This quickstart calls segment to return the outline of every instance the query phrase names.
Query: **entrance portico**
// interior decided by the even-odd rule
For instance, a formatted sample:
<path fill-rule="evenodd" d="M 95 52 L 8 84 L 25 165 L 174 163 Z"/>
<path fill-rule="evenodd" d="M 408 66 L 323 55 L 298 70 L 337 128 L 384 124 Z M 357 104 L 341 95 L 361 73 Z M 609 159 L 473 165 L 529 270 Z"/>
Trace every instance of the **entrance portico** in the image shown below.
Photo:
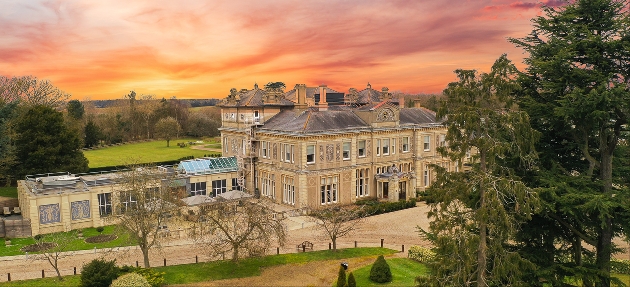
<path fill-rule="evenodd" d="M 409 182 L 410 174 L 405 172 L 400 172 L 398 168 L 394 164 L 388 168 L 386 172 L 375 175 L 377 183 L 377 198 L 380 200 L 395 202 L 401 200 L 407 200 L 407 191 Z"/>

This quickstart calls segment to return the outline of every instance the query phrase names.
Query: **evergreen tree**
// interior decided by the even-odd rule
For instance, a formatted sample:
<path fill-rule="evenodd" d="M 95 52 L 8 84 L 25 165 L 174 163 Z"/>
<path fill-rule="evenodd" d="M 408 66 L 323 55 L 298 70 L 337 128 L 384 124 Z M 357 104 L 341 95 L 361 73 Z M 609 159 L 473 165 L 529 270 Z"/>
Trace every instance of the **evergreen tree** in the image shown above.
<path fill-rule="evenodd" d="M 468 161 L 469 168 L 460 168 L 458 172 L 448 172 L 443 168 L 435 166 L 438 175 L 429 190 L 429 196 L 435 201 L 430 204 L 430 231 L 423 234 L 435 245 L 436 263 L 432 265 L 431 282 L 436 285 L 478 286 L 518 284 L 519 276 L 513 276 L 528 265 L 517 253 L 507 249 L 505 245 L 513 236 L 520 222 L 530 217 L 537 205 L 537 198 L 533 190 L 524 185 L 509 167 L 516 164 L 529 168 L 535 159 L 534 144 L 538 135 L 530 126 L 528 115 L 515 109 L 510 98 L 519 87 L 514 80 L 517 70 L 504 54 L 493 65 L 490 73 L 477 74 L 475 70 L 455 70 L 460 81 L 450 83 L 444 93 L 446 100 L 442 103 L 437 115 L 445 120 L 447 127 L 446 141 L 450 144 L 438 149 L 441 154 L 460 164 Z"/>
<path fill-rule="evenodd" d="M 336 286 L 337 287 L 343 287 L 347 286 L 346 276 L 345 269 L 342 265 L 341 267 L 340 265 L 338 275 Z"/>
<path fill-rule="evenodd" d="M 357 285 L 356 286 L 356 281 L 354 276 L 352 272 L 350 272 L 348 276 L 347 285 L 347 287 L 356 287 Z"/>
<path fill-rule="evenodd" d="M 391 282 L 393 280 L 391 270 L 385 259 L 383 255 L 380 255 L 376 260 L 372 266 L 370 270 L 370 274 L 369 279 L 374 282 L 381 283 Z"/>
<path fill-rule="evenodd" d="M 85 142 L 84 146 L 87 148 L 93 147 L 98 145 L 101 139 L 103 139 L 103 135 L 101 129 L 90 119 L 87 123 L 84 129 L 85 138 Z"/>
<path fill-rule="evenodd" d="M 40 105 L 29 107 L 16 122 L 14 131 L 16 135 L 15 141 L 16 155 L 18 163 L 17 168 L 20 175 L 48 173 L 51 172 L 74 172 L 72 173 L 85 172 L 88 170 L 88 162 L 81 151 L 82 143 L 76 132 L 67 128 L 63 120 L 63 114 L 49 107 Z"/>
<path fill-rule="evenodd" d="M 8 103 L 4 103 L 3 99 L 0 98 L 0 180 L 5 180 L 8 187 L 11 182 L 12 169 L 15 163 L 15 153 L 14 147 L 11 143 L 11 135 L 10 122 L 14 117 L 17 106 L 17 102 Z"/>
<path fill-rule="evenodd" d="M 524 88 L 520 100 L 521 107 L 531 115 L 533 127 L 543 134 L 539 146 L 542 170 L 532 180 L 542 187 L 541 196 L 544 200 L 545 212 L 529 225 L 537 234 L 523 234 L 521 244 L 538 253 L 533 253 L 542 269 L 538 275 L 560 273 L 560 277 L 546 276 L 546 280 L 560 282 L 565 275 L 576 277 L 587 285 L 610 286 L 610 260 L 616 249 L 612 239 L 629 231 L 629 200 L 628 185 L 616 171 L 624 162 L 615 160 L 630 116 L 630 89 L 628 85 L 630 74 L 630 21 L 627 2 L 615 0 L 578 0 L 560 8 L 544 7 L 544 15 L 533 19 L 534 29 L 528 37 L 510 40 L 530 54 L 525 61 L 529 66 L 520 80 Z M 571 255 L 568 263 L 557 259 Z M 594 259 L 588 247 L 585 243 L 594 249 Z"/>
<path fill-rule="evenodd" d="M 85 110 L 83 104 L 78 100 L 72 100 L 70 101 L 69 101 L 66 108 L 69 116 L 70 117 L 75 120 L 82 120 L 85 113 Z"/>

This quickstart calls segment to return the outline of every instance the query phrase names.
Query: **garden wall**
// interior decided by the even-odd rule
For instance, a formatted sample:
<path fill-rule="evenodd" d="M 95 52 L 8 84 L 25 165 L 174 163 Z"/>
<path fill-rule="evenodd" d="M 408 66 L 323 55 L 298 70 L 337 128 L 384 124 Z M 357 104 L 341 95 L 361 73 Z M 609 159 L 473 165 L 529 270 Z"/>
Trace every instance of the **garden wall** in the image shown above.
<path fill-rule="evenodd" d="M 24 238 L 32 236 L 31 225 L 29 219 L 18 219 L 14 220 L 1 218 L 0 221 L 0 237 L 11 238 Z"/>

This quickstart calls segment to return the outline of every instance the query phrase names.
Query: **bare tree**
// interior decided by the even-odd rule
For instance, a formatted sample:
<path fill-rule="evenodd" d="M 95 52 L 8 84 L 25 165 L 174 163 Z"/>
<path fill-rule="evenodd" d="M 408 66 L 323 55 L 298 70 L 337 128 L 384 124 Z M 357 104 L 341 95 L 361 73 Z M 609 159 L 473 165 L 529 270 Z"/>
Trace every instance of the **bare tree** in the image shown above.
<path fill-rule="evenodd" d="M 263 256 L 275 241 L 280 246 L 284 246 L 286 239 L 285 227 L 281 220 L 270 207 L 268 200 L 264 199 L 236 200 L 213 203 L 199 208 L 198 224 L 201 230 L 195 235 L 198 242 L 207 247 L 207 251 L 212 257 L 231 252 L 233 261 L 239 261 L 245 251 L 248 256 Z"/>
<path fill-rule="evenodd" d="M 59 260 L 72 254 L 68 252 L 71 248 L 72 243 L 76 238 L 76 232 L 65 232 L 54 233 L 46 235 L 36 235 L 35 238 L 36 243 L 34 247 L 37 249 L 42 250 L 42 253 L 34 256 L 35 259 L 45 260 L 53 267 L 57 274 L 59 280 L 63 280 L 59 270 Z"/>
<path fill-rule="evenodd" d="M 48 80 L 40 80 L 33 76 L 12 77 L 11 78 L 0 75 L 0 97 L 7 103 L 18 101 L 28 105 L 43 105 L 55 108 L 59 107 L 70 98 L 70 94 L 66 93 L 55 86 Z"/>
<path fill-rule="evenodd" d="M 160 106 L 160 100 L 155 99 L 153 95 L 142 95 L 139 103 L 136 107 L 137 111 L 144 121 L 145 127 L 146 127 L 147 139 L 150 139 L 151 121 L 154 115 L 154 113 Z"/>
<path fill-rule="evenodd" d="M 160 170 L 156 167 L 133 165 L 128 169 L 119 173 L 118 183 L 114 188 L 113 203 L 115 216 L 110 218 L 129 234 L 131 238 L 136 241 L 142 253 L 145 268 L 150 268 L 149 252 L 152 247 L 160 247 L 160 242 L 165 232 L 164 228 L 171 217 L 177 212 L 179 195 L 170 185 L 173 181 L 171 175 Z"/>
<path fill-rule="evenodd" d="M 362 222 L 366 214 L 364 207 L 360 206 L 347 205 L 345 206 L 329 206 L 312 212 L 313 220 L 316 225 L 316 229 L 323 233 L 325 237 L 329 238 L 332 243 L 333 250 L 337 251 L 337 239 L 344 237 L 352 233 Z"/>

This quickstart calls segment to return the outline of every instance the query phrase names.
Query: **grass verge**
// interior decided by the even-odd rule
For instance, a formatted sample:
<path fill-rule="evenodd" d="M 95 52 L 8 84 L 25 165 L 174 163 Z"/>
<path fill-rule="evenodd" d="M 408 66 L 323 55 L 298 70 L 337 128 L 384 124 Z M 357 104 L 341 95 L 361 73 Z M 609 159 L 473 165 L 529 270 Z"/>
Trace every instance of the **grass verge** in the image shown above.
<path fill-rule="evenodd" d="M 133 245 L 130 241 L 128 235 L 125 234 L 119 235 L 117 239 L 108 242 L 98 243 L 86 243 L 83 239 L 94 236 L 99 235 L 95 228 L 86 228 L 82 230 L 84 238 L 81 239 L 77 238 L 72 242 L 68 251 L 83 250 L 88 250 L 96 248 L 98 249 L 103 248 L 109 248 Z M 20 249 L 28 245 L 34 244 L 35 240 L 31 237 L 27 238 L 15 238 L 11 239 L 11 246 L 5 246 L 5 241 L 0 239 L 0 256 L 4 256 L 25 255 L 25 252 L 21 251 Z M 114 226 L 106 226 L 102 234 L 114 234 Z M 44 241 L 49 241 L 50 235 L 44 235 Z"/>
<path fill-rule="evenodd" d="M 89 167 L 94 168 L 112 166 L 124 166 L 134 161 L 145 163 L 160 162 L 180 159 L 187 156 L 202 157 L 206 155 L 218 153 L 212 151 L 192 149 L 190 145 L 183 148 L 177 146 L 177 142 L 185 142 L 196 141 L 199 139 L 187 138 L 175 139 L 170 141 L 170 146 L 167 148 L 165 140 L 127 144 L 99 149 L 82 151 L 89 162 Z"/>
<path fill-rule="evenodd" d="M 17 187 L 0 187 L 0 196 L 5 197 L 16 198 L 18 197 L 17 192 Z"/>
<path fill-rule="evenodd" d="M 234 278 L 240 278 L 261 275 L 261 268 L 279 265 L 297 263 L 304 263 L 314 261 L 334 260 L 357 257 L 387 255 L 399 252 L 395 250 L 384 248 L 351 248 L 349 249 L 339 249 L 336 253 L 329 250 L 289 254 L 274 255 L 257 258 L 252 258 L 244 259 L 237 263 L 229 261 L 216 261 L 204 263 L 179 265 L 154 268 L 160 272 L 165 272 L 165 284 L 183 284 Z M 1 287 L 16 286 L 55 286 L 60 287 L 80 285 L 80 275 L 74 276 L 64 276 L 64 281 L 59 281 L 55 278 L 47 278 L 30 280 L 6 282 L 0 283 Z"/>
<path fill-rule="evenodd" d="M 391 258 L 386 260 L 390 267 L 392 273 L 393 281 L 386 283 L 377 283 L 370 281 L 369 277 L 372 264 L 365 266 L 354 271 L 352 271 L 356 280 L 357 286 L 415 286 L 415 279 L 417 276 L 429 274 L 429 269 L 421 263 L 407 258 Z"/>
<path fill-rule="evenodd" d="M 165 283 L 170 284 L 182 284 L 216 280 L 256 276 L 261 274 L 261 268 L 279 265 L 310 262 L 368 256 L 386 255 L 395 253 L 395 250 L 383 248 L 351 248 L 347 249 L 339 249 L 336 253 L 329 250 L 275 255 L 258 258 L 251 258 L 242 260 L 238 263 L 234 263 L 230 261 L 217 261 L 205 263 L 160 267 L 155 269 L 161 272 L 165 272 Z"/>

